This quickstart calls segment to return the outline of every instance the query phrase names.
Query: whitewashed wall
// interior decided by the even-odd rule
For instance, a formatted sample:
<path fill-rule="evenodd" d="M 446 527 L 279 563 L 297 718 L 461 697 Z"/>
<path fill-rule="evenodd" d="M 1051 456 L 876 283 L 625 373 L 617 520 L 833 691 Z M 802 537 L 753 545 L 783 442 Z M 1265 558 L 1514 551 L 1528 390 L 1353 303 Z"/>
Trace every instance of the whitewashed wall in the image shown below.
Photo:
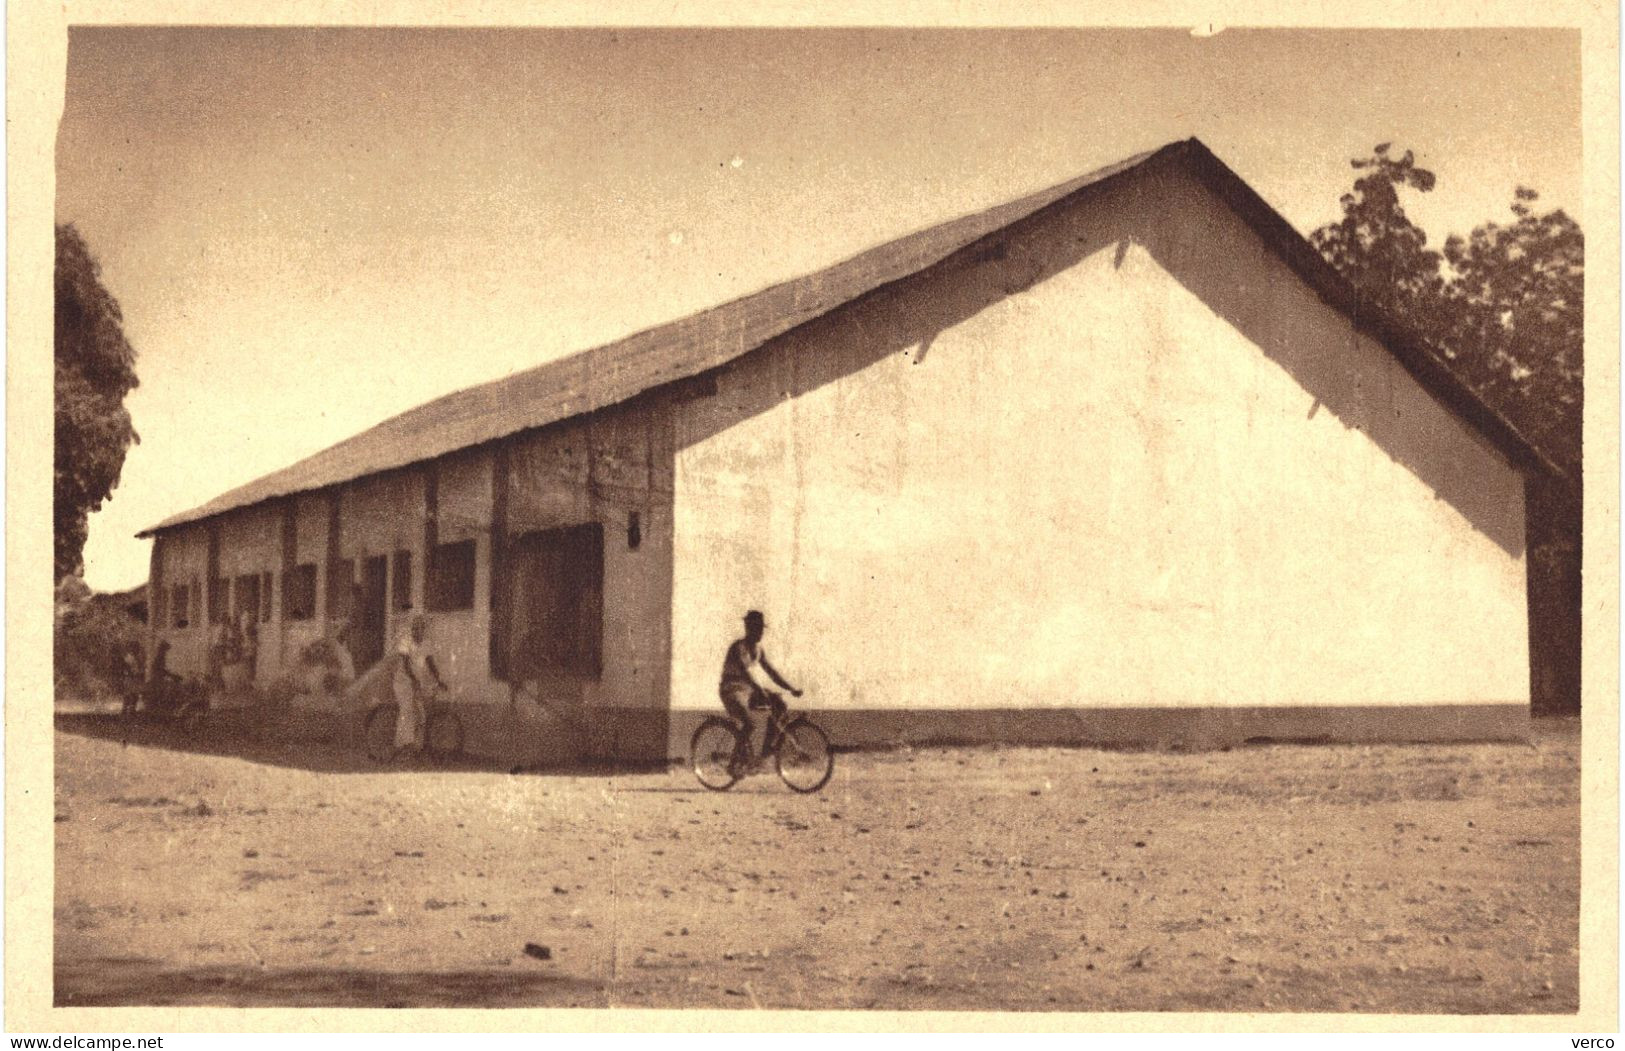
<path fill-rule="evenodd" d="M 677 421 L 673 623 L 673 705 L 712 709 L 722 654 L 746 607 L 769 617 L 768 649 L 818 705 L 847 709 L 1527 704 L 1528 684 L 1521 479 L 1502 457 L 1296 278 L 1226 207 L 1194 183 L 1166 175 L 1109 191 L 949 272 L 915 278 L 779 339 L 724 373 L 716 396 L 685 404 Z"/>
<path fill-rule="evenodd" d="M 265 505 L 248 509 L 220 519 L 218 556 L 220 573 L 235 589 L 237 576 L 259 574 L 263 590 L 265 573 L 271 574 L 271 597 L 273 620 L 259 623 L 258 646 L 254 671 L 255 680 L 262 685 L 268 683 L 281 666 L 280 632 L 272 630 L 280 610 L 281 546 L 281 517 L 276 506 Z"/>
<path fill-rule="evenodd" d="M 361 580 L 363 561 L 371 557 L 386 557 L 385 603 L 386 617 L 385 652 L 408 630 L 411 615 L 422 608 L 423 583 L 426 570 L 426 557 L 423 549 L 425 516 L 424 475 L 422 471 L 402 471 L 360 479 L 344 487 L 340 502 L 339 557 L 354 560 L 356 582 Z M 394 605 L 396 563 L 394 553 L 403 550 L 411 553 L 410 610 L 396 610 Z"/>
<path fill-rule="evenodd" d="M 604 545 L 602 675 L 598 681 L 579 683 L 579 694 L 558 700 L 598 709 L 664 710 L 669 695 L 671 523 L 671 460 L 670 415 L 664 401 L 644 401 L 594 419 L 544 430 L 518 439 L 511 448 L 512 487 L 508 511 L 510 536 L 595 522 L 602 524 Z M 640 543 L 634 551 L 628 535 L 632 513 L 639 515 Z"/>
<path fill-rule="evenodd" d="M 166 591 L 161 610 L 161 621 L 155 619 L 151 626 L 154 637 L 152 654 L 159 641 L 168 641 L 171 647 L 166 659 L 169 671 L 188 676 L 201 676 L 207 668 L 207 607 L 199 592 L 207 578 L 208 534 L 206 525 L 198 524 L 171 531 L 162 538 L 160 552 L 162 585 Z M 175 629 L 172 596 L 175 585 L 184 585 L 188 588 L 190 611 L 189 626 L 183 629 Z"/>

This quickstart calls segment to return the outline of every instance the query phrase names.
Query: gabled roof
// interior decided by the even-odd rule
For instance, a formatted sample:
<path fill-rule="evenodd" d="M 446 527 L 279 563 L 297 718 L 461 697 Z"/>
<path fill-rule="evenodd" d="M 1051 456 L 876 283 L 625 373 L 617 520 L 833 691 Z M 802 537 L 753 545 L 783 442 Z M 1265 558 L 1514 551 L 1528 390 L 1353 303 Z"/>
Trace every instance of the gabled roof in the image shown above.
<path fill-rule="evenodd" d="M 743 355 L 771 339 L 878 288 L 910 276 L 1053 205 L 1130 174 L 1164 166 L 1184 166 L 1226 202 L 1325 301 L 1347 314 L 1361 330 L 1386 345 L 1423 387 L 1468 420 L 1516 465 L 1564 478 L 1560 471 L 1453 375 L 1423 341 L 1361 305 L 1355 291 L 1300 234 L 1194 137 L 1133 157 L 1034 194 L 885 243 L 832 266 L 670 323 L 513 375 L 441 397 L 385 421 L 327 449 L 142 531 L 140 537 L 249 506 L 406 466 L 608 407 L 659 387 L 703 373 Z"/>

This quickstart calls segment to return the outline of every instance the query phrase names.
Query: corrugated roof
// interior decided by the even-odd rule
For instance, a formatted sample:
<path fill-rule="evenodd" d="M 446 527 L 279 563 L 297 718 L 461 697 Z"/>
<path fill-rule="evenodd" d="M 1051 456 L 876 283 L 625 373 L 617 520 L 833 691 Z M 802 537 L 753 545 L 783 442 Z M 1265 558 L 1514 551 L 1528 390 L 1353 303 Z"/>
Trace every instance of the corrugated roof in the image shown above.
<path fill-rule="evenodd" d="M 1239 213 L 1320 295 L 1386 344 L 1426 388 L 1470 420 L 1517 463 L 1559 474 L 1505 422 L 1468 391 L 1422 343 L 1381 318 L 1361 315 L 1352 289 L 1293 228 L 1194 138 L 1133 157 L 1034 194 L 891 241 L 831 266 L 671 323 L 516 374 L 444 396 L 392 418 L 334 446 L 142 531 L 140 537 L 281 497 L 314 490 L 415 463 L 601 409 L 731 361 L 779 335 L 878 288 L 915 274 L 976 242 L 1081 191 L 1156 162 L 1184 162 Z"/>

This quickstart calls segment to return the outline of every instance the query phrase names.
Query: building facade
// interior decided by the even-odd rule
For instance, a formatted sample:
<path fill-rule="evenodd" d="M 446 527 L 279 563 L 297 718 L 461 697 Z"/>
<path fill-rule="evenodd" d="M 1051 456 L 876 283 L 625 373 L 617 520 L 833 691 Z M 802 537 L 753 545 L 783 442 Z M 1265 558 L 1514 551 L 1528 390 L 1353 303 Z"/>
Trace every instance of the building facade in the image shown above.
<path fill-rule="evenodd" d="M 1234 175 L 1193 140 L 879 248 L 825 271 L 519 377 L 440 400 L 154 528 L 151 626 L 178 671 L 202 673 L 211 623 L 248 615 L 258 627 L 252 680 L 268 685 L 341 624 L 357 668 L 377 660 L 417 610 L 431 614 L 434 650 L 463 710 L 472 750 L 519 759 L 681 756 L 694 723 L 714 710 L 721 658 L 747 608 L 767 612 L 769 649 L 839 744 L 989 740 L 1204 746 L 1251 739 L 1491 739 L 1521 736 L 1530 711 L 1523 483 L 1541 465 L 1526 445 L 1390 324 L 1362 315 L 1334 273 Z"/>

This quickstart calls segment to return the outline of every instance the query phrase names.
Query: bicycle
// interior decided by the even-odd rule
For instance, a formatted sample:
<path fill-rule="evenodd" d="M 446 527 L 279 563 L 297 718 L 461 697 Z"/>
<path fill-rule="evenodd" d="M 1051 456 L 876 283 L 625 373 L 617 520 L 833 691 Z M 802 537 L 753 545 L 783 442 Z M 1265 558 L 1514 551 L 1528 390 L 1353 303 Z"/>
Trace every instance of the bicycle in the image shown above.
<path fill-rule="evenodd" d="M 833 753 L 826 733 L 805 716 L 793 716 L 787 711 L 780 721 L 774 745 L 758 761 L 773 758 L 777 772 L 787 786 L 797 793 L 815 793 L 827 783 L 833 773 Z M 728 717 L 712 715 L 704 719 L 691 738 L 691 764 L 695 776 L 704 787 L 713 791 L 725 791 L 753 771 L 735 762 L 735 755 L 749 753 L 749 740 L 742 741 L 743 728 Z"/>
<path fill-rule="evenodd" d="M 203 684 L 194 680 L 176 678 L 145 684 L 134 690 L 125 697 L 121 706 L 124 740 L 128 741 L 132 726 L 141 721 L 175 726 L 187 737 L 196 737 L 201 731 L 210 706 L 209 692 Z"/>
<path fill-rule="evenodd" d="M 437 699 L 426 704 L 423 752 L 432 758 L 443 761 L 461 755 L 464 742 L 464 728 L 453 703 Z M 369 758 L 381 764 L 391 762 L 398 755 L 395 740 L 400 707 L 392 701 L 385 701 L 370 709 L 365 719 L 363 730 L 364 749 Z"/>

